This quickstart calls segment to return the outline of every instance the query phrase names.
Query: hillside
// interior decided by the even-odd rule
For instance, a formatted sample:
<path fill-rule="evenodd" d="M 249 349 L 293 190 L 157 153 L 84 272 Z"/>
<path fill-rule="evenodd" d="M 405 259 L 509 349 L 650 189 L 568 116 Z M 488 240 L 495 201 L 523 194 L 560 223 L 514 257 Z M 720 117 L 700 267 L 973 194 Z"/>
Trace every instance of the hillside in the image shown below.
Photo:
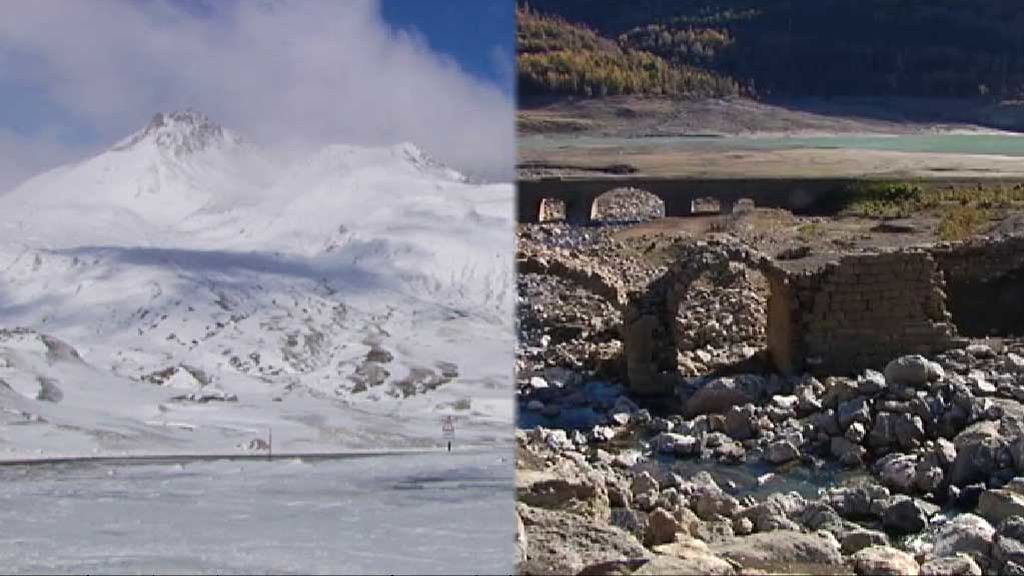
<path fill-rule="evenodd" d="M 637 94 L 649 94 L 669 96 L 724 96 L 737 94 L 735 82 L 707 71 L 681 63 L 674 64 L 648 51 L 623 47 L 585 27 L 571 24 L 561 19 L 540 15 L 521 8 L 517 13 L 518 24 L 517 35 L 519 90 L 523 96 L 554 94 L 586 96 L 607 96 Z"/>
<path fill-rule="evenodd" d="M 520 13 L 544 14 L 520 22 L 520 45 L 526 48 L 520 60 L 520 79 L 535 76 L 536 42 L 528 42 L 534 20 L 564 21 L 593 30 L 623 54 L 646 54 L 668 64 L 668 70 L 732 80 L 748 95 L 759 97 L 905 96 L 937 98 L 981 97 L 1002 100 L 1024 99 L 1024 4 L 1016 0 L 901 2 L 886 0 L 792 0 L 778 3 L 759 0 L 606 0 L 530 0 L 528 10 L 522 2 Z M 552 82 L 525 85 L 527 96 L 547 86 L 549 93 L 566 91 Z M 587 46 L 560 46 L 560 53 L 593 53 Z M 673 94 L 700 92 L 682 89 Z"/>
<path fill-rule="evenodd" d="M 512 418 L 505 369 L 511 362 L 511 185 L 479 185 L 432 161 L 411 143 L 373 149 L 344 145 L 287 154 L 255 146 L 194 111 L 157 115 L 148 126 L 99 155 L 34 177 L 0 198 L 0 212 L 10 215 L 0 225 L 0 456 L 239 451 L 273 431 L 276 452 L 429 445 L 440 443 L 439 418 L 450 413 L 460 420 L 460 439 L 469 442 L 497 441 Z"/>

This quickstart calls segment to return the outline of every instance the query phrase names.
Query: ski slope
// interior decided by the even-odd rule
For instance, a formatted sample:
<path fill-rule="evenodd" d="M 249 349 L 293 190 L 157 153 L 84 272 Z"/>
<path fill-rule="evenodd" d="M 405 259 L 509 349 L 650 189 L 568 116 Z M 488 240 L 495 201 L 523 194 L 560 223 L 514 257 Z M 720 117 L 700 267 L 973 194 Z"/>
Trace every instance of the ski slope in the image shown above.
<path fill-rule="evenodd" d="M 0 380 L 0 457 L 222 452 L 254 449 L 272 430 L 275 452 L 393 448 L 438 445 L 442 416 L 456 415 L 459 443 L 507 442 L 512 420 L 513 185 L 472 183 L 407 143 L 378 149 L 335 144 L 318 150 L 284 152 L 258 147 L 194 111 L 158 114 L 148 126 L 95 157 L 39 175 L 0 197 Z"/>

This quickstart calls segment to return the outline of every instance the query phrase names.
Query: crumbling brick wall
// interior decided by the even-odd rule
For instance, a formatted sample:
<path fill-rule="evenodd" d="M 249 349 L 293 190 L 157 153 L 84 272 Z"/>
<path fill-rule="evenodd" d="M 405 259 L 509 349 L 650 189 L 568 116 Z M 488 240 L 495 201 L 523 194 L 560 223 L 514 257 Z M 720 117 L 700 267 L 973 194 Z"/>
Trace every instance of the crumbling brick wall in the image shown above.
<path fill-rule="evenodd" d="M 680 257 L 660 276 L 638 291 L 630 291 L 623 312 L 622 341 L 630 390 L 641 395 L 670 394 L 679 381 L 678 360 L 679 349 L 674 325 L 681 301 L 696 280 L 708 274 L 721 280 L 737 276 L 738 268 L 759 270 L 767 264 L 768 258 L 743 246 L 730 242 L 710 241 L 680 247 Z"/>
<path fill-rule="evenodd" d="M 897 355 L 909 353 L 928 354 L 951 347 L 957 332 L 945 307 L 944 280 L 933 256 L 924 250 L 878 254 L 849 255 L 811 270 L 794 272 L 777 265 L 767 271 L 770 287 L 768 329 L 769 351 L 777 367 L 784 372 L 807 370 L 836 374 L 853 372 L 869 367 L 880 367 Z"/>
<path fill-rule="evenodd" d="M 825 374 L 849 374 L 868 368 L 879 369 L 898 355 L 917 353 L 929 355 L 962 343 L 961 336 L 974 336 L 979 330 L 1024 334 L 1024 236 L 881 253 L 849 254 L 827 262 L 770 260 L 757 253 L 732 245 L 696 244 L 642 293 L 631 293 L 624 313 L 623 340 L 631 389 L 640 394 L 660 394 L 670 391 L 677 372 L 677 348 L 672 325 L 681 298 L 700 274 L 725 274 L 733 263 L 761 271 L 769 282 L 767 313 L 767 346 L 772 362 L 783 374 L 809 371 Z"/>
<path fill-rule="evenodd" d="M 959 332 L 965 336 L 1016 335 L 1024 334 L 1024 237 L 1017 236 L 991 240 L 983 240 L 938 247 L 931 251 L 944 277 L 947 297 L 947 307 Z"/>

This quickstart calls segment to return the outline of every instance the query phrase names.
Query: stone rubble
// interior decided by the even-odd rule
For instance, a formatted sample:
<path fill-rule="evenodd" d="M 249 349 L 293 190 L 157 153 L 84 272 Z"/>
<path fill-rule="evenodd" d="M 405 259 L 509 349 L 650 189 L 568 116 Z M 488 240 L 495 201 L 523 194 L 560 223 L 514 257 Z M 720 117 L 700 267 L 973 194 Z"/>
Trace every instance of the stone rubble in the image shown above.
<path fill-rule="evenodd" d="M 679 243 L 678 253 L 707 265 L 691 276 L 637 264 L 611 235 L 615 227 L 587 228 L 541 225 L 520 227 L 521 263 L 531 259 L 530 272 L 520 275 L 518 383 L 521 430 L 517 431 L 518 515 L 522 522 L 520 572 L 532 574 L 780 573 L 939 574 L 1024 573 L 1024 341 L 1010 339 L 967 342 L 939 353 L 898 355 L 886 363 L 845 375 L 798 372 L 784 377 L 756 362 L 765 345 L 766 295 L 755 268 L 735 265 L 737 248 L 729 242 Z M 636 307 L 665 305 L 670 325 L 648 327 L 656 334 L 672 334 L 672 351 L 651 351 L 651 358 L 675 369 L 674 379 L 655 382 L 665 392 L 654 403 L 637 394 L 625 361 L 629 322 L 644 315 Z M 816 490 L 789 490 L 801 471 L 838 481 L 821 480 Z M 662 295 L 646 304 L 635 294 L 663 289 Z"/>

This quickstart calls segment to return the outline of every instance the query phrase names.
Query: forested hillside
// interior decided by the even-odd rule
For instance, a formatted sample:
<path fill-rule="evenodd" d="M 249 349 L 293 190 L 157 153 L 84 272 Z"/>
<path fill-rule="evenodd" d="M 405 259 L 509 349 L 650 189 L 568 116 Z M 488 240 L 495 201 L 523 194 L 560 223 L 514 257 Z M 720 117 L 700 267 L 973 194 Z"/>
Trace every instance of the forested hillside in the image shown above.
<path fill-rule="evenodd" d="M 553 93 L 570 95 L 597 96 L 628 94 L 653 94 L 673 96 L 720 96 L 737 94 L 738 89 L 733 81 L 684 62 L 671 62 L 650 52 L 621 46 L 614 41 L 601 37 L 584 26 L 572 25 L 559 18 L 542 16 L 521 8 L 517 13 L 518 21 L 517 43 L 518 47 L 519 90 L 524 95 Z"/>
<path fill-rule="evenodd" d="M 672 78 L 674 74 L 710 81 L 681 84 L 634 83 L 622 92 L 686 95 L 740 91 L 752 96 L 891 96 L 1024 98 L 1024 0 L 531 0 L 520 4 L 520 77 L 523 95 L 544 91 L 587 93 L 557 79 L 580 76 L 578 69 L 658 71 L 658 78 Z M 598 54 L 619 55 L 601 59 Z"/>

